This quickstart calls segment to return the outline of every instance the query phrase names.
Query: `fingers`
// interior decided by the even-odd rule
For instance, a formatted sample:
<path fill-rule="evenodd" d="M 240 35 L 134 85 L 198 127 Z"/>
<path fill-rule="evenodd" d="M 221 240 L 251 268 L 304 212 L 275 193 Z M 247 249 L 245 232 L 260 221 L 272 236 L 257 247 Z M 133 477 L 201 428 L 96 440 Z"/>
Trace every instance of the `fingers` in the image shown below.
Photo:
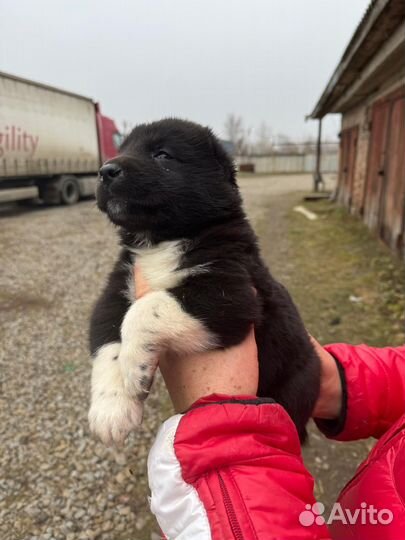
<path fill-rule="evenodd" d="M 134 268 L 134 273 L 135 295 L 135 299 L 139 299 L 151 291 L 148 284 L 144 277 L 139 264 L 135 263 Z"/>

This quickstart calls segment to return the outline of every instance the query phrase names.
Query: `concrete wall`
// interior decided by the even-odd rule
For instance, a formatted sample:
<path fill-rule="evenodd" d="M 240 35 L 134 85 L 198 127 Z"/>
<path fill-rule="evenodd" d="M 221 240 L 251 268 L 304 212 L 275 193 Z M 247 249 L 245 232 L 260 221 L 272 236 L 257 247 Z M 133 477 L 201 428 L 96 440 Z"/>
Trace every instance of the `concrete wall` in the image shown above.
<path fill-rule="evenodd" d="M 252 164 L 256 173 L 280 174 L 285 173 L 311 173 L 315 171 L 316 158 L 316 154 L 308 154 L 304 155 L 282 155 L 260 156 L 240 156 L 236 157 L 236 162 L 238 166 L 248 164 Z M 331 154 L 322 154 L 321 169 L 323 173 L 334 173 L 338 172 L 338 153 Z"/>

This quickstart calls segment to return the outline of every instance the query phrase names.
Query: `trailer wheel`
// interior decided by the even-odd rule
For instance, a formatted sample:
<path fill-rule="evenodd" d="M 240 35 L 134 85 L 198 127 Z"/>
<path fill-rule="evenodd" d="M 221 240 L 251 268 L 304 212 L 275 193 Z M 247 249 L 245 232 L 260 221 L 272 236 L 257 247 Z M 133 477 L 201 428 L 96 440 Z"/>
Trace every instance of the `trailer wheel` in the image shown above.
<path fill-rule="evenodd" d="M 68 205 L 72 205 L 76 203 L 79 199 L 80 195 L 80 190 L 77 182 L 74 177 L 62 177 L 60 185 L 60 200 L 61 204 Z"/>

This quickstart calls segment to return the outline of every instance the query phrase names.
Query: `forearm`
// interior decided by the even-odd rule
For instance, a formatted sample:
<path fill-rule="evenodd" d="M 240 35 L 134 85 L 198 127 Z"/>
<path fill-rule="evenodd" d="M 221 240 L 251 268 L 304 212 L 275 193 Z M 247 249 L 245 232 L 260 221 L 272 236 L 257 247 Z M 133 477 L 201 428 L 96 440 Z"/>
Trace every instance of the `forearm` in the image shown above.
<path fill-rule="evenodd" d="M 391 348 L 374 348 L 363 345 L 357 346 L 342 344 L 326 346 L 326 351 L 333 356 L 340 367 L 341 378 L 343 382 L 342 405 L 341 411 L 334 421 L 316 421 L 319 428 L 328 436 L 340 440 L 354 440 L 371 436 L 379 437 L 405 412 L 405 347 Z"/>
<path fill-rule="evenodd" d="M 333 356 L 313 338 L 311 337 L 312 343 L 320 359 L 321 367 L 321 380 L 319 396 L 313 414 L 314 418 L 328 419 L 326 420 L 339 418 L 342 410 L 343 397 L 343 388 L 341 374 L 339 370 L 339 366 Z"/>
<path fill-rule="evenodd" d="M 159 365 L 176 412 L 184 412 L 196 401 L 203 396 L 215 393 L 231 395 L 256 395 L 258 383 L 258 373 L 257 350 L 253 329 L 241 345 L 226 350 L 212 351 L 186 358 L 169 355 L 162 358 Z"/>

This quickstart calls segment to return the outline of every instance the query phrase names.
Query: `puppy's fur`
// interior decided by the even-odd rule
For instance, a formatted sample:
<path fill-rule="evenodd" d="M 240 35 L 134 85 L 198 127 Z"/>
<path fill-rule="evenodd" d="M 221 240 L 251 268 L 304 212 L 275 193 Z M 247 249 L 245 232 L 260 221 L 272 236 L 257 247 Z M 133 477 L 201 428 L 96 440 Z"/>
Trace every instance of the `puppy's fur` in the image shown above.
<path fill-rule="evenodd" d="M 142 417 L 142 403 L 148 393 L 160 355 L 169 350 L 180 355 L 237 345 L 245 338 L 254 323 L 259 359 L 259 395 L 273 398 L 287 409 L 297 427 L 301 440 L 319 392 L 319 361 L 295 306 L 285 288 L 270 275 L 260 256 L 257 240 L 243 210 L 232 161 L 209 129 L 190 122 L 174 119 L 167 119 L 136 127 L 123 143 L 119 155 L 107 164 L 117 166 L 110 175 L 102 168 L 97 193 L 98 206 L 119 229 L 122 250 L 105 288 L 94 309 L 90 331 L 90 346 L 94 361 L 92 380 L 92 401 L 89 417 L 91 429 L 99 435 L 106 444 L 122 442 L 130 430 L 136 428 Z M 152 291 L 135 303 L 132 284 L 134 264 L 139 264 Z"/>

